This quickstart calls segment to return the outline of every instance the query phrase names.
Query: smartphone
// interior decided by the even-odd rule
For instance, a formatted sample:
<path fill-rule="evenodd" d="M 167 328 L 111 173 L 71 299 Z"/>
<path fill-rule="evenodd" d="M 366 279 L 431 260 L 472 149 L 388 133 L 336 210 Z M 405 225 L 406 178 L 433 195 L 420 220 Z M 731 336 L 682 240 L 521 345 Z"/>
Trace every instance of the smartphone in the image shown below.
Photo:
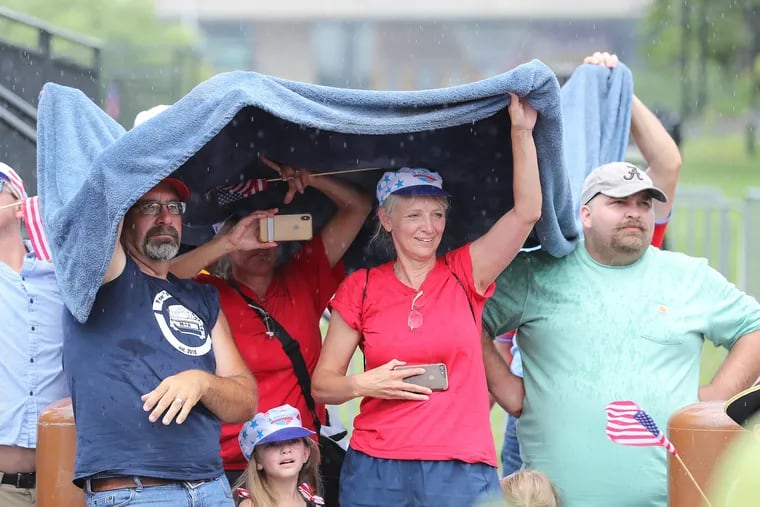
<path fill-rule="evenodd" d="M 259 238 L 261 242 L 302 241 L 312 239 L 313 235 L 312 218 L 311 214 L 305 213 L 301 214 L 285 214 L 259 219 Z"/>
<path fill-rule="evenodd" d="M 448 381 L 447 368 L 444 363 L 435 363 L 431 364 L 411 365 L 398 366 L 394 369 L 401 370 L 417 368 L 425 368 L 425 373 L 423 374 L 410 376 L 403 379 L 404 382 L 410 383 L 422 386 L 427 387 L 434 391 L 443 391 L 448 389 Z"/>

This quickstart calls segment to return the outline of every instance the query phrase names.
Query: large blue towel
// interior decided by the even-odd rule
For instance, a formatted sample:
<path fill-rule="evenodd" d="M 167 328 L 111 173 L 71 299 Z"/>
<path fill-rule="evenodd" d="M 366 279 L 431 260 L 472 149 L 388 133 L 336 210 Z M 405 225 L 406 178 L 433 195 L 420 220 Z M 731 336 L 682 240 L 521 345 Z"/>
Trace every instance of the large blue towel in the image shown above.
<path fill-rule="evenodd" d="M 113 251 L 119 221 L 136 200 L 159 181 L 172 173 L 185 181 L 193 192 L 184 221 L 183 239 L 196 244 L 211 237 L 211 225 L 233 212 L 203 198 L 209 190 L 250 177 L 277 176 L 256 160 L 260 153 L 284 163 L 306 166 L 318 172 L 343 168 L 421 166 L 440 171 L 452 196 L 452 214 L 447 229 L 448 247 L 461 244 L 480 234 L 513 205 L 508 107 L 510 91 L 525 97 L 540 112 L 535 132 L 544 198 L 542 217 L 529 240 L 557 257 L 570 253 L 577 239 L 569 180 L 563 168 L 559 88 L 553 72 L 536 60 L 501 75 L 474 83 L 443 89 L 408 92 L 384 92 L 338 89 L 282 80 L 250 72 L 234 72 L 219 75 L 203 83 L 163 113 L 127 132 L 79 91 L 49 83 L 43 90 L 38 111 L 38 178 L 44 218 L 65 303 L 79 321 L 85 322 Z M 282 204 L 283 185 L 240 202 L 249 208 Z M 317 191 L 308 192 L 294 201 L 293 211 L 301 205 L 318 215 L 330 205 Z M 344 176 L 372 193 L 381 172 L 366 172 Z M 359 256 L 355 264 L 367 261 Z"/>
<path fill-rule="evenodd" d="M 561 99 L 563 134 L 563 151 L 565 163 L 570 180 L 574 212 L 577 222 L 578 230 L 583 231 L 579 215 L 582 189 L 585 178 L 594 168 L 606 163 L 624 160 L 629 137 L 633 91 L 633 81 L 631 72 L 624 64 L 620 63 L 613 69 L 598 65 L 584 64 L 578 67 L 567 82 L 561 87 Z"/>

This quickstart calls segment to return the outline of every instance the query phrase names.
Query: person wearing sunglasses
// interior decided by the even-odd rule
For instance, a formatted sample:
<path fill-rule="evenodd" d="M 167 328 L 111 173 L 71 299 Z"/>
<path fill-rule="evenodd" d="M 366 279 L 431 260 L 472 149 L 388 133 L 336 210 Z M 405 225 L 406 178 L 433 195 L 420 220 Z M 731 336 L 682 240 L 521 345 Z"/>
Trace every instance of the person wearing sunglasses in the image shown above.
<path fill-rule="evenodd" d="M 36 474 L 37 418 L 50 403 L 69 396 L 61 365 L 63 338 L 60 325 L 63 306 L 52 263 L 38 258 L 33 251 L 31 244 L 23 239 L 22 230 L 24 200 L 27 196 L 23 181 L 10 166 L 0 162 L 0 320 L 3 326 L 0 336 L 3 358 L 0 362 L 0 376 L 4 390 L 0 398 L 0 505 L 11 507 L 34 506 L 36 502 Z"/>
<path fill-rule="evenodd" d="M 500 496 L 495 447 L 490 426 L 488 393 L 480 343 L 481 312 L 494 289 L 494 279 L 514 258 L 541 214 L 542 196 L 533 130 L 538 114 L 528 103 L 512 93 L 510 106 L 514 205 L 483 236 L 438 258 L 436 253 L 446 226 L 448 195 L 438 174 L 422 168 L 405 168 L 384 174 L 377 185 L 379 237 L 386 237 L 395 252 L 395 261 L 351 274 L 339 288 L 332 303 L 332 316 L 323 349 L 313 377 L 313 396 L 321 403 L 337 404 L 363 396 L 342 471 L 340 503 L 345 506 L 410 506 L 414 505 L 471 506 L 480 496 Z M 346 376 L 347 368 L 358 346 L 362 349 L 366 363 L 365 372 Z M 405 379 L 427 372 L 435 377 L 446 373 L 448 382 L 438 382 L 435 391 L 426 386 L 427 378 L 406 383 Z M 432 369 L 402 367 L 435 363 Z"/>
<path fill-rule="evenodd" d="M 148 505 L 188 505 L 195 498 L 203 498 L 206 506 L 232 506 L 230 487 L 223 470 L 218 436 L 223 422 L 244 422 L 256 414 L 256 383 L 236 349 L 215 288 L 189 280 L 180 280 L 169 273 L 170 262 L 179 251 L 185 202 L 191 196 L 188 187 L 176 178 L 165 178 L 136 201 L 125 215 L 119 230 L 120 237 L 87 321 L 81 324 L 67 311 L 64 318 L 64 370 L 71 389 L 77 436 L 74 482 L 85 490 L 87 505 L 134 501 Z"/>

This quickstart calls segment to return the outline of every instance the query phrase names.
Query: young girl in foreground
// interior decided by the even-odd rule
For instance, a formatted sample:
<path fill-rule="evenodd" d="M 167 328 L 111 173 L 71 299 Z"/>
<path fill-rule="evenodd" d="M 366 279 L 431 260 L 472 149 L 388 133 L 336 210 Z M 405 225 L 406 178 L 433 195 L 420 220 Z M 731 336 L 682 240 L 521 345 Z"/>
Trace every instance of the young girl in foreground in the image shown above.
<path fill-rule="evenodd" d="M 299 411 L 289 405 L 283 405 L 255 415 L 254 419 L 243 425 L 238 438 L 242 452 L 249 464 L 246 470 L 234 487 L 239 507 L 313 507 L 324 504 L 324 500 L 319 496 L 320 488 L 318 472 L 319 452 L 317 445 L 310 437 L 314 432 L 303 427 Z"/>

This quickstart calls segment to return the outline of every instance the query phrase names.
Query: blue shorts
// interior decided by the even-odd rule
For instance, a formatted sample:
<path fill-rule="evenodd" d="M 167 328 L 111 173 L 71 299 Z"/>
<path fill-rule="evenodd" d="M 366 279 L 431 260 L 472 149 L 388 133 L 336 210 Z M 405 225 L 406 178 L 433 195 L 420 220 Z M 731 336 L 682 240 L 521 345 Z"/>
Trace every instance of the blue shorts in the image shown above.
<path fill-rule="evenodd" d="M 340 507 L 386 507 L 390 505 L 398 507 L 469 507 L 481 498 L 502 497 L 496 468 L 483 463 L 472 464 L 454 460 L 450 461 L 399 460 L 375 458 L 349 448 L 342 467 L 340 485 Z"/>

